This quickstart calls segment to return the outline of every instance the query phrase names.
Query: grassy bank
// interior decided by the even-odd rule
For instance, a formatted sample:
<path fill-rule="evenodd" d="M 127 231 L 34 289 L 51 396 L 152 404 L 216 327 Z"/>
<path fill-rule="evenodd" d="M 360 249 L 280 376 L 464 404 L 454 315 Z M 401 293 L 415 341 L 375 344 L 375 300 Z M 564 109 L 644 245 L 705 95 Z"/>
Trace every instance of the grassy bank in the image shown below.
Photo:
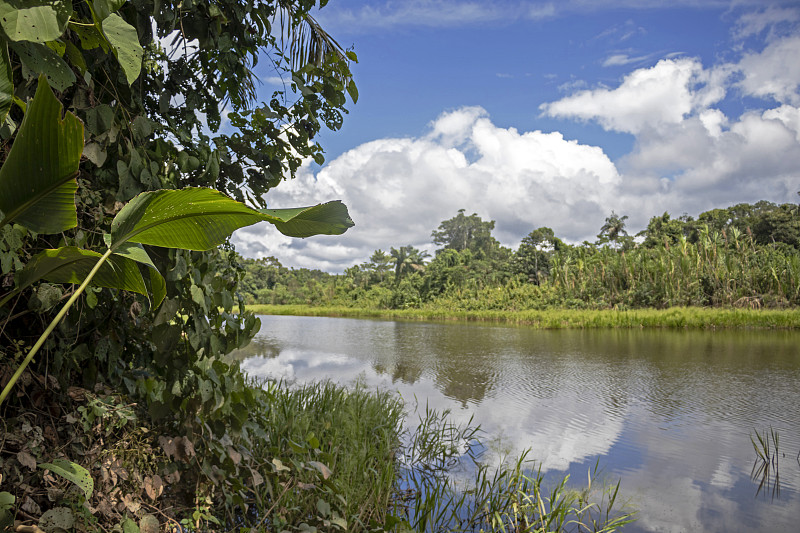
<path fill-rule="evenodd" d="M 52 408 L 35 416 L 4 418 L 0 452 L 0 531 L 16 524 L 31 531 L 56 531 L 50 526 L 56 518 L 74 531 L 235 531 L 239 532 L 348 531 L 356 532 L 467 531 L 611 531 L 630 520 L 630 514 L 615 510 L 616 486 L 568 487 L 568 477 L 547 484 L 524 455 L 509 465 L 483 466 L 469 450 L 481 447 L 474 426 L 456 427 L 447 413 L 425 409 L 411 433 L 406 428 L 407 406 L 392 393 L 369 391 L 357 385 L 348 388 L 324 382 L 294 388 L 277 382 L 248 380 L 240 383 L 230 400 L 250 405 L 240 431 L 231 431 L 218 438 L 211 423 L 194 433 L 155 421 L 129 397 L 107 390 L 70 389 L 72 402 L 59 402 L 61 413 Z M 451 471 L 474 471 L 474 479 L 455 484 Z M 25 392 L 39 394 L 35 375 Z M 236 425 L 236 420 L 227 417 L 217 420 L 225 427 Z M 235 368 L 225 378 L 241 375 Z"/>
<path fill-rule="evenodd" d="M 800 309 L 776 310 L 765 310 L 683 307 L 679 307 L 662 310 L 651 309 L 637 310 L 557 310 L 505 311 L 492 310 L 470 311 L 451 311 L 439 309 L 419 309 L 387 310 L 341 307 L 325 307 L 294 305 L 248 305 L 247 309 L 257 314 L 280 315 L 401 319 L 406 320 L 495 322 L 526 326 L 540 329 L 589 328 L 695 328 L 704 329 L 727 328 L 790 329 L 800 329 Z"/>

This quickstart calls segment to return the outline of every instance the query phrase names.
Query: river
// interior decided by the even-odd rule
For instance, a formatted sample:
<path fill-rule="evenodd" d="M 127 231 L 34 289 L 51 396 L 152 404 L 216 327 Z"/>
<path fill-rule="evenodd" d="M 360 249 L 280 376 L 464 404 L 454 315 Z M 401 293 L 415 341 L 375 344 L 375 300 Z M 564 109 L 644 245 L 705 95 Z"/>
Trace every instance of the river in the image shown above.
<path fill-rule="evenodd" d="M 526 328 L 456 323 L 431 323 L 308 317 L 261 316 L 262 330 L 241 355 L 246 373 L 298 382 L 327 379 L 347 384 L 359 379 L 369 386 L 394 389 L 408 402 L 450 410 L 458 421 L 475 420 L 483 429 L 491 446 L 487 458 L 528 449 L 547 473 L 568 474 L 580 481 L 598 460 L 608 480 L 621 479 L 620 499 L 639 510 L 637 522 L 623 529 L 627 532 L 654 531 L 797 531 L 800 514 L 800 333 L 781 331 L 567 330 L 545 331 Z M 752 476 L 756 457 L 750 437 L 771 428 L 780 436 L 777 469 L 767 468 L 770 477 Z"/>

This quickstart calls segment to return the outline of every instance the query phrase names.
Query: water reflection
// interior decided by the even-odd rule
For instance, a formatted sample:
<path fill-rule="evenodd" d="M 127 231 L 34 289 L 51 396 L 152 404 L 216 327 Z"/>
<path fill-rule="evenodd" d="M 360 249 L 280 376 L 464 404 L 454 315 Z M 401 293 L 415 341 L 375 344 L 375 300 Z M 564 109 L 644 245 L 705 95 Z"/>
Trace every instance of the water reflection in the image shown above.
<path fill-rule="evenodd" d="M 622 476 L 624 495 L 641 510 L 639 523 L 625 531 L 727 531 L 744 529 L 790 531 L 800 513 L 800 464 L 781 470 L 781 498 L 774 501 L 754 498 L 759 481 L 751 479 L 752 449 L 749 436 L 753 429 L 772 425 L 780 434 L 782 449 L 800 451 L 798 387 L 800 383 L 800 334 L 788 332 L 693 332 L 612 330 L 608 331 L 537 331 L 521 328 L 294 317 L 262 317 L 262 329 L 242 367 L 251 374 L 303 381 L 325 378 L 347 383 L 359 376 L 367 385 L 393 388 L 409 400 L 415 397 L 439 409 L 448 408 L 464 422 L 472 415 L 491 436 L 496 457 L 529 448 L 546 469 L 571 472 L 575 479 L 585 479 L 586 471 L 599 457 L 609 476 Z"/>

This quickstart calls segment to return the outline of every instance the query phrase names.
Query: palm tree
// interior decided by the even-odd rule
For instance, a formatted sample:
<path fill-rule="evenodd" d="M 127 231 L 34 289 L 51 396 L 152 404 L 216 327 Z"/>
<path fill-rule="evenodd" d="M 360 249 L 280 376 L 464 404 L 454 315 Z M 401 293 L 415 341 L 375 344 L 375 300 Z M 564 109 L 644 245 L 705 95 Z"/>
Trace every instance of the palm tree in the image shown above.
<path fill-rule="evenodd" d="M 395 281 L 398 281 L 411 269 L 418 271 L 424 269 L 424 259 L 429 256 L 428 252 L 422 251 L 410 245 L 396 249 L 392 247 L 390 250 L 390 256 L 393 258 L 395 267 Z"/>
<path fill-rule="evenodd" d="M 289 43 L 288 59 L 292 70 L 297 71 L 307 64 L 313 64 L 318 67 L 323 65 L 326 59 L 333 57 L 346 63 L 350 60 L 349 54 L 331 35 L 327 33 L 311 15 L 291 0 L 278 0 L 280 23 L 280 33 L 282 44 Z M 339 79 L 346 86 L 350 80 L 349 70 L 348 73 Z"/>
<path fill-rule="evenodd" d="M 601 230 L 597 237 L 601 239 L 605 238 L 615 243 L 615 248 L 618 242 L 618 241 L 621 236 L 629 236 L 625 228 L 625 222 L 629 217 L 626 215 L 621 217 L 612 210 L 611 215 L 605 219 L 605 223 L 601 228 Z"/>

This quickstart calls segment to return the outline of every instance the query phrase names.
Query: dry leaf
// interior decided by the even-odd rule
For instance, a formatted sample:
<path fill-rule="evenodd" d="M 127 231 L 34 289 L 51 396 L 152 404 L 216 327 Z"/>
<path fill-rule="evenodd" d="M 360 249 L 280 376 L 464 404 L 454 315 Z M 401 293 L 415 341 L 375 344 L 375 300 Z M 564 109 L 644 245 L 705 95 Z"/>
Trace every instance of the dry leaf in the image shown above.
<path fill-rule="evenodd" d="M 228 446 L 227 450 L 230 457 L 235 465 L 239 465 L 241 461 L 242 457 L 242 455 L 238 452 L 231 446 Z"/>
<path fill-rule="evenodd" d="M 127 494 L 122 497 L 122 502 L 125 508 L 132 513 L 138 512 L 141 507 L 141 502 L 135 499 L 135 496 L 131 494 Z"/>
<path fill-rule="evenodd" d="M 86 398 L 87 390 L 83 388 L 75 386 L 70 386 L 68 389 L 68 394 L 74 401 L 79 402 L 83 402 Z"/>
<path fill-rule="evenodd" d="M 163 493 L 164 487 L 161 477 L 155 474 L 152 478 L 148 476 L 144 478 L 144 483 L 143 483 L 145 491 L 151 500 L 155 500 Z"/>
<path fill-rule="evenodd" d="M 174 457 L 176 458 L 177 451 L 175 443 L 175 439 L 161 435 L 158 439 L 159 445 L 161 446 L 168 458 Z"/>
<path fill-rule="evenodd" d="M 62 501 L 64 495 L 64 491 L 57 487 L 47 487 L 46 491 L 47 491 L 48 500 L 52 502 Z"/>
<path fill-rule="evenodd" d="M 196 455 L 195 449 L 193 444 L 187 437 L 176 437 L 172 438 L 164 436 L 159 436 L 159 443 L 162 448 L 168 457 L 173 457 L 179 460 L 187 461 Z"/>
<path fill-rule="evenodd" d="M 44 431 L 43 430 L 44 435 L 48 440 L 54 444 L 58 444 L 58 438 L 57 434 L 55 430 L 52 426 L 45 426 Z"/>
<path fill-rule="evenodd" d="M 191 458 L 195 456 L 196 454 L 195 449 L 193 444 L 188 438 L 184 437 L 183 440 L 183 444 L 185 452 L 185 454 L 187 458 Z"/>
<path fill-rule="evenodd" d="M 21 509 L 31 515 L 38 516 L 42 514 L 41 508 L 30 496 L 26 496 L 21 506 Z"/>
<path fill-rule="evenodd" d="M 264 483 L 264 479 L 263 477 L 258 471 L 251 468 L 250 470 L 252 475 L 253 484 L 254 488 Z"/>
<path fill-rule="evenodd" d="M 326 480 L 330 477 L 332 473 L 330 469 L 324 464 L 320 462 L 316 461 L 311 461 L 306 464 L 311 466 L 320 472 L 325 480 Z"/>
<path fill-rule="evenodd" d="M 176 471 L 169 473 L 165 474 L 164 478 L 163 478 L 168 484 L 172 484 L 176 483 L 181 480 L 180 479 L 180 472 L 176 470 Z"/>
<path fill-rule="evenodd" d="M 23 451 L 18 452 L 16 457 L 19 462 L 24 466 L 28 467 L 30 470 L 35 471 L 36 469 L 36 461 L 30 453 L 26 450 L 21 450 Z"/>

